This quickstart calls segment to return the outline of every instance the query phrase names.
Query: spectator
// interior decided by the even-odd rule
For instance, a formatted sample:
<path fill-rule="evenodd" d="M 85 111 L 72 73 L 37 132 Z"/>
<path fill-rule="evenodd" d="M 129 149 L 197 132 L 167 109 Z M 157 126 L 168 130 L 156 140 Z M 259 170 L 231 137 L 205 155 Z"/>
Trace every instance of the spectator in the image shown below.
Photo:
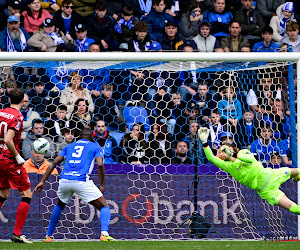
<path fill-rule="evenodd" d="M 47 120 L 45 126 L 47 133 L 45 134 L 49 135 L 54 142 L 57 142 L 61 134 L 62 129 L 67 128 L 71 127 L 70 126 L 69 122 L 66 117 L 67 113 L 67 106 L 63 104 L 59 104 L 61 105 L 57 106 L 56 112 L 51 114 L 51 119 Z"/>
<path fill-rule="evenodd" d="M 219 41 L 222 37 L 226 37 L 228 34 L 228 25 L 233 17 L 231 12 L 226 11 L 225 8 L 225 0 L 214 0 L 214 8 L 211 10 L 207 10 L 204 14 L 203 21 L 209 22 L 211 25 L 211 34 L 217 38 Z"/>
<path fill-rule="evenodd" d="M 63 128 L 61 131 L 61 135 L 60 135 L 56 144 L 57 146 L 57 153 L 60 153 L 63 149 L 66 146 L 74 142 L 74 130 L 69 128 Z M 64 163 L 63 164 L 64 166 Z"/>
<path fill-rule="evenodd" d="M 230 132 L 227 131 L 223 132 L 220 136 L 221 140 L 220 145 L 221 146 L 227 143 L 228 143 L 234 146 L 235 148 L 236 144 L 237 143 L 235 143 L 233 134 Z"/>
<path fill-rule="evenodd" d="M 263 116 L 271 113 L 271 108 L 276 97 L 276 96 L 280 95 L 280 91 L 277 89 L 275 84 L 272 84 L 272 79 L 270 78 L 262 78 L 260 81 L 256 90 L 253 88 L 250 89 L 247 96 L 247 103 L 252 111 L 255 113 L 255 116 L 259 121 L 262 120 Z"/>
<path fill-rule="evenodd" d="M 45 159 L 44 154 L 39 154 L 32 150 L 31 153 L 31 158 L 28 159 L 23 165 L 27 172 L 28 173 L 45 174 L 45 173 L 47 169 L 50 165 L 51 163 Z M 57 175 L 58 173 L 57 169 L 54 169 L 53 173 L 52 171 L 52 174 Z"/>
<path fill-rule="evenodd" d="M 178 29 L 177 25 L 173 22 L 170 22 L 165 24 L 165 34 L 164 34 L 157 39 L 157 41 L 161 44 L 162 48 L 162 50 L 168 51 L 173 50 L 182 50 L 185 42 L 185 40 L 181 38 L 179 34 L 178 33 Z"/>
<path fill-rule="evenodd" d="M 148 147 L 147 143 L 145 139 L 145 129 L 143 124 L 141 123 L 137 123 L 132 127 L 132 131 L 128 134 L 124 135 L 120 143 L 120 151 L 119 155 L 120 157 L 119 159 L 120 163 L 139 164 L 146 164 L 150 161 L 149 160 L 147 153 L 147 149 Z"/>
<path fill-rule="evenodd" d="M 180 93 L 178 92 L 174 92 L 176 93 L 172 93 L 171 102 L 169 102 L 168 107 L 168 109 L 172 111 L 172 115 L 170 121 L 169 119 L 170 127 L 170 132 L 173 136 L 174 134 L 174 132 L 176 121 L 178 118 L 180 119 L 184 117 L 184 114 L 187 106 L 186 102 L 182 100 L 182 97 Z"/>
<path fill-rule="evenodd" d="M 114 21 L 112 17 L 107 14 L 107 8 L 106 4 L 102 2 L 98 2 L 96 5 L 94 13 L 87 17 L 87 31 L 88 37 L 94 39 L 97 44 L 100 44 L 101 50 L 102 51 L 114 50 L 118 50 L 118 42 L 114 40 L 113 41 L 114 29 Z"/>
<path fill-rule="evenodd" d="M 150 12 L 145 18 L 145 20 L 147 23 L 149 27 L 149 31 L 148 32 L 150 39 L 156 41 L 159 37 L 164 35 L 165 31 L 165 24 L 167 23 L 174 22 L 173 18 L 170 14 L 166 13 L 165 8 L 166 6 L 164 0 L 152 0 L 153 8 Z"/>
<path fill-rule="evenodd" d="M 95 41 L 92 39 L 87 37 L 87 31 L 86 26 L 80 23 L 75 26 L 75 32 L 77 39 L 75 40 L 75 44 L 74 48 L 75 52 L 88 52 L 86 51 L 93 52 L 100 52 L 100 49 L 99 45 L 97 45 L 99 48 L 97 51 L 89 51 L 90 45 L 95 44 Z"/>
<path fill-rule="evenodd" d="M 88 51 L 89 52 L 100 52 L 100 45 L 96 43 L 91 43 L 93 44 L 90 44 Z"/>
<path fill-rule="evenodd" d="M 24 159 L 28 160 L 31 156 L 31 153 L 33 149 L 33 143 L 36 139 L 40 138 L 44 138 L 49 141 L 50 147 L 46 154 L 45 153 L 45 158 L 50 161 L 52 161 L 55 157 L 56 152 L 55 149 L 55 145 L 51 138 L 44 134 L 44 126 L 43 121 L 39 119 L 36 119 L 32 121 L 32 125 L 31 130 L 29 130 L 25 139 L 23 140 L 22 145 L 22 152 Z"/>
<path fill-rule="evenodd" d="M 292 165 L 292 159 L 291 142 L 291 134 L 289 134 L 289 136 L 285 139 L 281 141 L 280 141 L 278 145 L 281 150 L 282 156 L 283 156 L 284 164 L 291 165 Z"/>
<path fill-rule="evenodd" d="M 231 126 L 236 127 L 238 123 L 238 122 L 242 117 L 242 106 L 240 101 L 235 98 L 235 91 L 234 87 L 230 86 L 231 87 L 224 87 L 223 92 L 224 97 L 223 100 L 219 101 L 218 106 L 219 111 L 221 115 L 221 123 L 224 124 L 228 123 Z M 235 129 L 231 130 L 235 132 Z"/>
<path fill-rule="evenodd" d="M 277 165 L 281 165 L 282 163 L 282 159 L 279 153 L 280 152 L 273 152 L 270 156 L 270 160 L 268 164 L 269 165 L 274 165 L 272 166 Z"/>
<path fill-rule="evenodd" d="M 252 8 L 253 2 L 253 0 L 241 0 L 242 6 L 239 10 L 234 13 L 234 19 L 238 21 L 241 25 L 241 34 L 246 38 L 247 38 L 250 43 L 250 45 L 252 48 L 254 44 L 260 40 L 260 38 L 262 31 L 265 26 L 265 23 L 262 16 L 260 12 L 257 8 Z"/>
<path fill-rule="evenodd" d="M 261 126 L 259 138 L 251 143 L 250 149 L 251 153 L 253 153 L 257 159 L 257 160 L 262 162 L 263 163 L 267 163 L 270 161 L 270 157 L 271 153 L 276 152 L 277 152 L 281 153 L 280 149 L 277 144 L 276 141 L 271 139 L 272 137 L 272 131 L 270 125 L 266 124 L 263 124 L 265 125 Z"/>
<path fill-rule="evenodd" d="M 220 46 L 219 42 L 215 37 L 210 34 L 211 27 L 210 23 L 203 21 L 199 26 L 199 33 L 195 38 L 194 36 L 193 40 L 196 44 L 199 51 L 200 52 L 212 52 L 217 48 Z"/>
<path fill-rule="evenodd" d="M 118 18 L 118 17 L 122 12 L 123 7 L 127 5 L 130 6 L 131 6 L 131 1 L 125 0 L 108 0 L 110 1 L 105 1 L 107 4 L 107 11 L 108 15 L 110 15 L 114 20 L 114 22 L 116 22 Z"/>
<path fill-rule="evenodd" d="M 55 27 L 59 29 L 68 39 L 68 40 L 72 40 L 69 38 L 72 37 L 75 41 L 76 37 L 75 30 L 75 26 L 79 24 L 83 24 L 83 19 L 74 9 L 74 4 L 73 0 L 65 0 L 62 2 L 61 9 L 57 11 L 56 11 L 54 15 L 53 20 Z"/>
<path fill-rule="evenodd" d="M 237 127 L 237 132 L 235 136 L 238 148 L 243 149 L 250 149 L 250 147 L 251 143 L 257 139 L 258 139 L 257 135 L 257 131 L 259 127 L 259 125 L 256 119 L 254 119 L 254 113 L 251 111 L 244 111 L 242 119 L 239 120 Z"/>
<path fill-rule="evenodd" d="M 66 105 L 68 109 L 67 114 L 67 118 L 69 119 L 74 109 L 74 105 L 77 100 L 77 99 L 81 98 L 87 100 L 89 104 L 88 109 L 91 114 L 94 110 L 94 106 L 90 91 L 86 88 L 83 88 L 82 83 L 82 77 L 79 73 L 74 71 L 74 72 L 70 73 L 69 78 L 69 80 L 70 86 L 61 91 L 61 96 L 59 102 L 62 104 Z"/>
<path fill-rule="evenodd" d="M 241 47 L 248 46 L 250 46 L 250 44 L 247 38 L 243 37 L 240 33 L 241 33 L 241 27 L 239 22 L 235 20 L 231 20 L 231 21 L 229 24 L 229 30 L 230 34 L 226 37 L 221 39 L 220 45 L 224 50 L 226 52 L 239 52 L 241 51 Z"/>
<path fill-rule="evenodd" d="M 261 13 L 264 19 L 266 25 L 268 25 L 270 22 L 272 16 L 276 14 L 276 11 L 279 6 L 285 3 L 285 0 L 256 0 L 256 6 L 257 8 Z"/>
<path fill-rule="evenodd" d="M 146 22 L 144 21 L 139 21 L 134 27 L 135 33 L 134 37 L 128 43 L 128 50 L 131 52 L 135 52 L 148 51 L 150 48 L 151 42 L 148 33 L 149 28 Z"/>
<path fill-rule="evenodd" d="M 120 131 L 125 132 L 126 130 L 126 124 L 124 118 L 121 116 L 119 108 L 117 104 L 117 101 L 112 98 L 113 90 L 113 85 L 104 84 L 103 83 L 101 92 L 101 96 L 97 98 L 94 97 L 95 101 L 95 105 L 94 116 L 95 120 L 103 120 L 109 127 L 109 129 L 116 128 Z"/>
<path fill-rule="evenodd" d="M 200 24 L 203 18 L 201 7 L 199 2 L 195 2 L 189 6 L 188 12 L 183 14 L 180 21 L 179 26 L 180 33 L 185 40 L 191 40 L 198 35 L 198 31 L 200 28 Z"/>
<path fill-rule="evenodd" d="M 278 52 L 279 50 L 279 48 L 277 44 L 272 41 L 273 37 L 273 30 L 271 27 L 267 26 L 263 28 L 261 36 L 262 36 L 263 40 L 254 44 L 253 48 L 253 52 Z"/>
<path fill-rule="evenodd" d="M 102 120 L 98 120 L 95 126 L 95 130 L 93 131 L 93 135 L 96 142 L 100 145 L 103 150 L 104 154 L 104 163 L 107 164 L 113 164 L 118 162 L 118 159 L 117 161 L 119 150 L 118 145 L 116 141 L 113 137 L 108 134 L 106 123 Z"/>
<path fill-rule="evenodd" d="M 208 120 L 212 110 L 214 110 L 217 106 L 218 98 L 218 94 L 213 94 L 209 91 L 207 82 L 200 82 L 199 81 L 197 90 L 196 92 L 193 88 L 189 88 L 189 92 L 186 96 L 186 101 L 188 102 L 192 100 L 192 101 L 196 102 L 198 108 L 200 113 L 201 119 L 200 124 L 205 124 Z"/>
<path fill-rule="evenodd" d="M 43 21 L 47 18 L 52 18 L 51 14 L 46 10 L 41 8 L 41 4 L 40 0 L 28 0 L 27 4 L 28 4 L 27 10 L 23 12 L 22 13 L 22 14 L 24 18 L 24 28 L 31 36 L 34 32 L 39 31 L 39 28 L 43 25 Z"/>
<path fill-rule="evenodd" d="M 131 6 L 124 6 L 122 12 L 122 13 L 118 18 L 116 23 L 114 27 L 115 33 L 115 38 L 118 42 L 120 44 L 127 44 L 128 47 L 128 42 L 133 38 L 135 30 L 134 29 L 135 25 L 137 24 L 139 20 L 135 17 L 133 15 L 133 10 Z"/>
<path fill-rule="evenodd" d="M 190 130 L 188 134 L 186 136 L 184 141 L 189 143 L 190 155 L 192 163 L 196 165 L 205 163 L 204 162 L 204 154 L 202 142 L 197 138 L 197 134 L 199 126 L 200 125 L 196 122 L 191 122 L 190 125 Z"/>
<path fill-rule="evenodd" d="M 69 36 L 69 40 L 62 32 L 58 31 L 56 32 L 54 23 L 52 19 L 50 18 L 46 18 L 43 23 L 43 27 L 42 31 L 36 31 L 30 38 L 27 43 L 29 47 L 30 46 L 34 47 L 37 51 L 56 52 L 64 52 L 73 48 L 74 44 L 74 43 L 73 39 Z"/>
<path fill-rule="evenodd" d="M 287 36 L 284 37 L 281 41 L 281 43 L 285 43 L 290 46 L 292 47 L 292 51 L 295 52 L 300 52 L 300 42 L 299 29 L 299 25 L 295 22 L 289 22 L 286 27 L 287 27 L 286 34 L 287 32 Z"/>
<path fill-rule="evenodd" d="M 277 15 L 272 17 L 270 23 L 270 27 L 273 29 L 274 33 L 273 38 L 276 42 L 280 42 L 286 34 L 286 27 L 287 23 L 293 20 L 293 21 L 297 21 L 294 18 L 294 6 L 292 2 L 288 2 L 284 4 L 279 6 L 276 11 L 276 13 Z"/>
<path fill-rule="evenodd" d="M 3 31 L 6 27 L 6 22 L 9 16 L 13 15 L 19 18 L 19 22 L 21 17 L 20 11 L 21 7 L 21 2 L 17 0 L 10 0 L 8 1 L 7 2 L 7 8 L 0 8 L 0 31 Z"/>
<path fill-rule="evenodd" d="M 7 52 L 21 52 L 29 50 L 31 50 L 27 48 L 27 42 L 30 37 L 28 33 L 21 27 L 20 26 L 19 18 L 17 16 L 11 15 L 7 20 L 7 26 L 4 30 L 0 32 L 0 51 Z"/>
<path fill-rule="evenodd" d="M 74 130 L 74 136 L 77 137 L 79 136 L 80 132 L 83 128 L 90 128 L 90 124 L 92 117 L 88 110 L 89 105 L 88 101 L 82 98 L 78 98 L 80 99 L 77 99 L 74 105 L 74 109 L 69 121 L 70 127 L 70 128 Z"/>
<path fill-rule="evenodd" d="M 47 11 L 53 15 L 56 11 L 58 11 L 60 7 L 57 2 L 59 1 L 56 1 L 58 0 L 45 0 L 41 1 L 41 7 L 42 9 L 46 9 Z M 61 2 L 61 1 L 60 2 L 59 0 L 60 4 Z"/>
<path fill-rule="evenodd" d="M 184 141 L 180 141 L 178 142 L 177 142 L 175 150 L 176 154 L 176 156 L 172 158 L 171 162 L 173 163 L 171 164 L 193 164 L 193 163 L 189 155 L 189 152 L 188 143 Z"/>
<path fill-rule="evenodd" d="M 151 128 L 151 131 L 148 137 L 148 152 L 147 154 L 149 158 L 150 164 L 170 164 L 170 159 L 174 156 L 174 152 L 171 146 L 172 140 L 173 142 L 173 137 L 167 130 L 167 126 L 166 124 L 158 123 L 154 123 Z"/>
<path fill-rule="evenodd" d="M 39 113 L 35 111 L 34 112 L 32 107 L 29 107 L 30 101 L 30 100 L 27 94 L 25 94 L 24 97 L 24 101 L 20 111 L 22 114 L 24 118 L 23 123 L 23 130 L 21 134 L 21 139 L 25 139 L 27 135 L 27 133 L 30 129 L 32 125 L 32 121 L 36 119 L 41 119 Z"/>
<path fill-rule="evenodd" d="M 211 115 L 209 118 L 209 122 L 206 126 L 208 127 L 210 131 L 210 135 L 209 139 L 211 146 L 212 149 L 215 150 L 219 149 L 221 145 L 221 137 L 222 133 L 226 131 L 226 127 L 221 124 L 221 120 L 220 111 L 219 113 L 218 109 L 214 109 L 211 111 Z"/>
<path fill-rule="evenodd" d="M 246 46 L 242 46 L 241 49 L 240 53 L 241 52 L 251 52 L 251 50 L 250 46 L 244 45 Z"/>
<path fill-rule="evenodd" d="M 56 107 L 52 96 L 52 92 L 46 90 L 43 82 L 38 82 L 36 83 L 35 83 L 33 88 L 28 91 L 27 94 L 31 101 L 30 106 L 33 107 L 33 110 L 39 113 L 40 116 L 44 119 L 50 118 L 50 116 L 54 111 L 55 113 Z"/>

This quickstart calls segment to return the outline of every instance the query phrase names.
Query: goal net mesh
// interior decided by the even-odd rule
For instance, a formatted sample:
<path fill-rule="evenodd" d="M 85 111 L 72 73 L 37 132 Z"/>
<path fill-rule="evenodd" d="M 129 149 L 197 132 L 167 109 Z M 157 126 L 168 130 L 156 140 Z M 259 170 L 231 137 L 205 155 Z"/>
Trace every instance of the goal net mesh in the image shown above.
<path fill-rule="evenodd" d="M 113 138 L 116 143 L 112 151 L 105 144 L 99 145 L 105 150 L 106 190 L 104 195 L 110 206 L 112 214 L 109 231 L 112 236 L 118 239 L 190 239 L 189 224 L 194 207 L 212 226 L 205 236 L 209 238 L 255 239 L 297 236 L 297 217 L 275 205 L 271 206 L 260 198 L 256 192 L 240 185 L 230 176 L 208 162 L 195 133 L 200 126 L 207 126 L 211 132 L 209 143 L 215 152 L 226 140 L 240 148 L 249 148 L 266 167 L 277 168 L 292 163 L 292 145 L 296 136 L 291 134 L 291 127 L 295 125 L 295 116 L 291 115 L 295 109 L 295 101 L 290 100 L 288 78 L 293 79 L 293 69 L 288 70 L 288 63 L 230 62 L 75 62 L 68 61 L 53 62 L 0 62 L 1 98 L 0 105 L 4 108 L 9 105 L 7 94 L 10 88 L 17 86 L 26 90 L 30 101 L 29 106 L 22 110 L 25 118 L 22 136 L 22 155 L 27 160 L 32 157 L 32 141 L 41 136 L 52 140 L 53 148 L 44 156 L 50 163 L 61 150 L 83 126 L 97 129 L 97 120 L 105 120 L 109 135 L 99 134 L 94 140 Z M 54 235 L 55 239 L 68 239 L 97 240 L 100 236 L 99 212 L 90 205 L 83 202 L 75 195 L 64 210 Z M 42 239 L 46 233 L 51 214 L 57 202 L 58 175 L 51 175 L 42 192 L 34 194 L 23 233 L 33 239 Z M 15 189 L 0 213 L 0 239 L 8 239 L 13 230 L 19 195 Z M 76 97 L 87 100 L 88 119 L 80 115 L 72 122 Z M 297 201 L 297 187 L 289 180 L 280 187 L 291 200 Z M 67 122 L 62 126 L 56 113 L 61 104 L 67 106 Z M 75 85 L 71 76 L 80 76 L 81 92 L 77 95 L 70 85 Z M 32 189 L 42 178 L 41 174 L 29 173 Z M 136 126 L 142 136 L 130 144 L 137 122 L 144 125 Z M 35 119 L 41 119 L 43 130 L 41 135 L 34 128 Z M 111 98 L 102 98 L 109 89 L 113 85 Z M 99 181 L 95 170 L 92 178 L 98 186 Z M 34 158 L 31 163 L 38 168 L 42 165 Z M 58 169 L 59 174 L 63 169 L 62 164 Z M 113 105 L 107 100 L 114 100 Z"/>

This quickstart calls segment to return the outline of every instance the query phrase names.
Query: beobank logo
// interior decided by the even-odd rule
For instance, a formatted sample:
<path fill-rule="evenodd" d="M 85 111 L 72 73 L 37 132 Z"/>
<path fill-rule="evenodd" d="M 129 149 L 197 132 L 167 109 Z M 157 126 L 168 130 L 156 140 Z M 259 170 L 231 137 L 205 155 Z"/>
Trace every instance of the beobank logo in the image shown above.
<path fill-rule="evenodd" d="M 182 216 L 188 214 L 192 215 L 194 207 L 191 200 L 182 200 L 178 197 L 169 197 L 169 199 L 163 199 L 159 197 L 158 193 L 153 193 L 146 197 L 140 194 L 134 193 L 126 196 L 124 201 L 120 203 L 120 207 L 117 202 L 110 200 L 106 200 L 111 209 L 111 219 L 110 224 L 114 224 L 122 220 L 122 217 L 129 222 L 136 225 L 141 225 L 151 221 L 152 224 L 159 224 L 164 225 L 175 222 L 182 223 Z M 213 211 L 213 224 L 227 224 L 229 216 L 231 216 L 231 223 L 232 219 L 236 224 L 242 224 L 243 222 L 238 217 L 238 213 L 241 209 L 238 199 L 233 203 L 231 198 L 230 207 L 228 205 L 228 198 L 226 193 L 219 193 L 221 200 L 218 204 L 216 200 L 198 201 L 198 211 L 204 217 L 207 210 Z M 75 222 L 85 224 L 92 223 L 96 214 L 99 219 L 100 215 L 100 211 L 96 210 L 94 207 L 79 200 L 77 196 L 75 196 L 74 205 L 75 203 Z M 89 213 L 84 212 L 84 215 L 89 214 L 89 218 L 85 219 L 81 219 L 82 209 L 80 209 L 83 204 L 89 207 L 90 211 Z M 134 210 L 134 203 L 139 203 L 139 209 Z M 164 215 L 162 217 L 159 209 L 163 206 Z M 186 209 L 190 206 L 190 210 Z"/>

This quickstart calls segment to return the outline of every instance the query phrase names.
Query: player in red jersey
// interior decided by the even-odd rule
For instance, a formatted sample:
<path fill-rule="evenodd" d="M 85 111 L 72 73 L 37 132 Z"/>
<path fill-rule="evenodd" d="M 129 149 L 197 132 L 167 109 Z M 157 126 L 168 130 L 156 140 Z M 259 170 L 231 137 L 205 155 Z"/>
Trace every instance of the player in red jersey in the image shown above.
<path fill-rule="evenodd" d="M 20 147 L 20 141 L 23 124 L 23 116 L 20 111 L 24 101 L 24 90 L 17 88 L 9 91 L 10 102 L 11 104 L 9 108 L 4 109 L 0 109 L 0 211 L 3 204 L 7 199 L 10 193 L 10 188 L 18 189 L 22 197 L 16 213 L 16 221 L 14 231 L 11 237 L 11 241 L 18 243 L 32 243 L 23 235 L 21 233 L 27 217 L 32 196 L 28 174 L 22 164 L 26 161 L 19 155 Z"/>

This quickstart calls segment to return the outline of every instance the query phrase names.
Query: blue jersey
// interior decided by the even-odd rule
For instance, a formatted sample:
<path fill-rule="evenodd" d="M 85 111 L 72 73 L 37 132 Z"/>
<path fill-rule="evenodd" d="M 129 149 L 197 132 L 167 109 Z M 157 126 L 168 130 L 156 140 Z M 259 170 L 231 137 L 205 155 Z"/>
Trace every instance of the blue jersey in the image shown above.
<path fill-rule="evenodd" d="M 81 181 L 85 181 L 89 180 L 92 171 L 94 167 L 95 158 L 99 157 L 103 157 L 103 151 L 101 147 L 96 143 L 85 139 L 82 139 L 77 141 L 66 146 L 66 147 L 58 154 L 66 158 L 66 162 L 64 166 L 64 169 L 60 177 L 62 179 L 74 180 Z"/>
<path fill-rule="evenodd" d="M 250 150 L 256 157 L 257 155 L 257 159 L 263 163 L 266 163 L 270 161 L 270 154 L 273 152 L 277 152 L 281 154 L 279 155 L 282 155 L 282 151 L 274 140 L 270 140 L 269 144 L 268 145 L 264 145 L 261 140 L 262 139 L 257 139 L 251 143 L 251 146 Z"/>

